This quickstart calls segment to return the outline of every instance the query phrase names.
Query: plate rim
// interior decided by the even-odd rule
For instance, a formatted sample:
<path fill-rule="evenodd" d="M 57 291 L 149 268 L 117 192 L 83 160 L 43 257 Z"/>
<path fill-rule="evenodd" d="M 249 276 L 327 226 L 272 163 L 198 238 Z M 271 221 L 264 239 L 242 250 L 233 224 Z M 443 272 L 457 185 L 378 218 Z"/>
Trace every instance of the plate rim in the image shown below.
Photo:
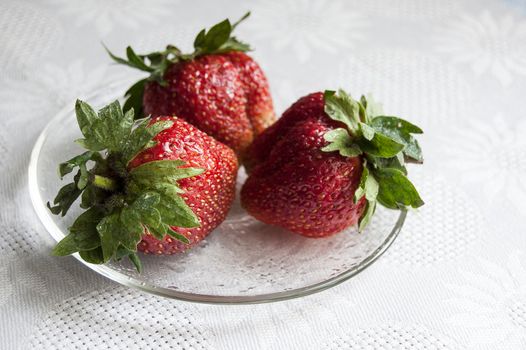
<path fill-rule="evenodd" d="M 404 224 L 407 214 L 407 210 L 401 210 L 393 228 L 381 245 L 378 247 L 359 264 L 343 272 L 324 281 L 302 287 L 284 291 L 252 295 L 233 295 L 229 296 L 223 295 L 201 294 L 178 291 L 173 289 L 151 285 L 112 269 L 105 265 L 98 265 L 89 263 L 83 260 L 78 253 L 72 254 L 75 258 L 90 269 L 119 284 L 152 294 L 172 299 L 190 302 L 221 305 L 235 305 L 268 303 L 298 298 L 321 292 L 338 285 L 357 275 L 372 264 L 392 245 Z M 28 169 L 28 183 L 29 193 L 33 208 L 42 224 L 55 241 L 61 240 L 64 236 L 61 229 L 56 225 L 47 211 L 39 190 L 37 172 L 38 159 L 44 142 L 53 123 L 71 111 L 75 102 L 66 105 L 51 118 L 40 133 L 32 149 Z M 104 90 L 112 90 L 119 86 L 127 84 L 129 80 L 124 80 L 117 83 L 108 85 L 103 89 L 87 95 L 86 100 L 102 94 Z"/>

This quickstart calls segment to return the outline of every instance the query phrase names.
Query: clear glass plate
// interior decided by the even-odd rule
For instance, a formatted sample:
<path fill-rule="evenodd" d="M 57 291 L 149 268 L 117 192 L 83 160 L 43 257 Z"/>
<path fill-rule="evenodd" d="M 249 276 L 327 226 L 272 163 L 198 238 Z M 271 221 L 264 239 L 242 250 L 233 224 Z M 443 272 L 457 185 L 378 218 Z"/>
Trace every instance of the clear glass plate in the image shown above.
<path fill-rule="evenodd" d="M 161 296 L 194 302 L 230 304 L 261 303 L 300 297 L 330 288 L 354 276 L 371 264 L 389 247 L 398 234 L 405 220 L 406 213 L 379 208 L 367 230 L 361 234 L 352 228 L 328 238 L 318 239 L 309 239 L 257 221 L 244 212 L 236 200 L 226 220 L 199 245 L 186 253 L 170 256 L 157 256 L 141 255 L 145 271 L 138 275 L 128 261 L 98 265 L 86 263 L 76 253 L 74 257 L 93 270 L 119 283 Z M 55 240 L 59 241 L 68 233 L 67 229 L 80 211 L 77 203 L 73 205 L 65 218 L 52 215 L 46 207 L 46 203 L 54 198 L 59 188 L 70 179 L 59 180 L 57 173 L 57 165 L 82 151 L 73 141 L 81 136 L 74 115 L 74 101 L 51 120 L 39 137 L 33 149 L 29 169 L 29 186 L 32 203 L 39 218 Z M 108 87 L 87 99 L 90 104 L 100 107 L 120 97 L 128 85 L 127 81 Z M 243 168 L 239 173 L 238 190 L 246 177 Z"/>

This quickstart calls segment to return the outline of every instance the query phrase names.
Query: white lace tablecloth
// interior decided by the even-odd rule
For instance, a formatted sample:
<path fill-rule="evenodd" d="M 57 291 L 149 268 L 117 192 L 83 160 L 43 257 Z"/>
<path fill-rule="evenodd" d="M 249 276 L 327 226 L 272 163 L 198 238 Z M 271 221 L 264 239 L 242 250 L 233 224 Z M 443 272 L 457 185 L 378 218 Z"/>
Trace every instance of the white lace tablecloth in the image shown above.
<path fill-rule="evenodd" d="M 1 0 L 0 13 L 0 349 L 149 349 L 526 349 L 526 51 L 526 0 L 349 0 L 211 1 Z M 29 200 L 26 171 L 31 149 L 39 132 L 58 110 L 112 81 L 136 73 L 110 64 L 101 42 L 120 54 L 128 43 L 142 51 L 173 43 L 188 49 L 197 30 L 227 17 L 237 18 L 247 10 L 253 11 L 253 17 L 239 28 L 238 36 L 254 44 L 254 55 L 268 74 L 278 114 L 304 93 L 342 86 L 355 94 L 371 91 L 384 103 L 385 110 L 417 122 L 427 132 L 422 140 L 427 164 L 414 175 L 427 205 L 409 217 L 394 246 L 365 272 L 338 287 L 301 299 L 255 306 L 218 306 L 193 304 L 160 298 L 123 287 L 96 274 L 72 258 L 50 257 L 53 242 L 35 216 Z"/>

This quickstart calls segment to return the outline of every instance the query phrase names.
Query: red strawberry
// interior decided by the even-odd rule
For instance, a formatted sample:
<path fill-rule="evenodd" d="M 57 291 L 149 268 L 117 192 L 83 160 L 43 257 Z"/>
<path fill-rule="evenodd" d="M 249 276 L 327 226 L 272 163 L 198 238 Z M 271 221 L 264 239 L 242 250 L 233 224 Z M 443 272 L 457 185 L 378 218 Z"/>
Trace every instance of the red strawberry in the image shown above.
<path fill-rule="evenodd" d="M 129 168 L 132 169 L 145 163 L 158 160 L 180 160 L 185 162 L 185 166 L 203 169 L 203 173 L 197 176 L 182 179 L 178 181 L 179 186 L 184 192 L 181 197 L 199 219 L 200 226 L 195 228 L 173 227 L 174 230 L 187 238 L 190 243 L 186 244 L 167 235 L 161 241 L 150 234 L 145 235 L 138 246 L 138 250 L 148 253 L 161 254 L 170 254 L 186 250 L 202 240 L 224 220 L 234 199 L 237 170 L 237 158 L 231 149 L 181 119 L 174 117 L 153 118 L 152 123 L 162 120 L 169 120 L 173 122 L 173 126 L 161 132 L 153 139 L 158 144 L 145 150 L 136 156 L 129 164 Z"/>
<path fill-rule="evenodd" d="M 149 72 L 150 77 L 139 82 L 126 92 L 128 100 L 124 107 L 125 110 L 132 107 L 152 116 L 175 115 L 189 122 L 230 147 L 241 157 L 254 138 L 275 120 L 272 101 L 267 80 L 259 65 L 243 51 L 249 51 L 248 45 L 241 43 L 231 36 L 233 30 L 241 20 L 246 18 L 248 14 L 232 26 L 228 20 L 215 25 L 207 32 L 201 31 L 194 42 L 195 52 L 191 54 L 183 54 L 176 48 L 169 45 L 165 51 L 137 56 L 129 46 L 127 50 L 127 60 L 116 57 L 110 53 L 113 59 L 120 63 Z"/>
<path fill-rule="evenodd" d="M 96 113 L 87 103 L 77 101 L 76 109 L 77 119 L 84 138 L 78 141 L 88 151 L 60 165 L 59 170 L 61 177 L 79 168 L 72 182 L 62 188 L 54 201 L 55 206 L 48 205 L 52 213 L 65 215 L 74 201 L 81 195 L 81 208 L 86 209 L 71 226 L 69 235 L 59 242 L 53 251 L 55 255 L 68 255 L 78 251 L 82 258 L 91 263 L 101 263 L 128 256 L 140 271 L 141 265 L 136 253 L 137 249 L 146 253 L 169 254 L 186 250 L 199 242 L 224 220 L 234 198 L 237 169 L 237 157 L 231 149 L 181 119 L 174 117 L 162 117 L 144 120 L 134 126 L 133 109 L 124 114 L 117 100 Z M 86 164 L 91 160 L 94 165 L 89 171 Z"/>
<path fill-rule="evenodd" d="M 410 133 L 421 133 L 419 128 L 399 118 L 379 116 L 363 96 L 360 101 L 355 101 L 341 90 L 338 95 L 329 91 L 324 93 L 314 93 L 302 98 L 290 107 L 279 120 L 254 141 L 248 153 L 248 167 L 251 172 L 241 191 L 242 205 L 252 216 L 266 223 L 283 227 L 293 232 L 312 237 L 324 237 L 340 231 L 360 221 L 360 229 L 364 228 L 375 210 L 376 201 L 389 208 L 419 207 L 423 203 L 413 186 L 405 176 L 404 157 L 422 161 L 419 145 Z"/>

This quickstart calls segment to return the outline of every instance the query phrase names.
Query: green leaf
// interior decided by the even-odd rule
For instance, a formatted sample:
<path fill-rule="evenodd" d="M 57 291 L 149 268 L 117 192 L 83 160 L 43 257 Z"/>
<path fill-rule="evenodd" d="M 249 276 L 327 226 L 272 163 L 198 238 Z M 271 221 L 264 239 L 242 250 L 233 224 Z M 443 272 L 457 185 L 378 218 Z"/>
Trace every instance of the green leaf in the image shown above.
<path fill-rule="evenodd" d="M 376 201 L 377 196 L 379 191 L 379 185 L 374 176 L 374 175 L 370 174 L 366 179 L 365 184 L 365 196 L 368 201 Z"/>
<path fill-rule="evenodd" d="M 407 174 L 407 170 L 404 164 L 404 158 L 402 153 L 398 153 L 396 156 L 389 158 L 381 158 L 370 156 L 368 158 L 375 166 L 377 168 L 391 168 L 396 169 L 402 171 L 406 176 Z"/>
<path fill-rule="evenodd" d="M 396 117 L 380 116 L 372 119 L 371 125 L 374 129 L 399 143 L 404 145 L 403 153 L 408 157 L 422 163 L 423 159 L 422 151 L 416 139 L 410 134 L 421 134 L 422 130 L 412 123 Z"/>
<path fill-rule="evenodd" d="M 146 226 L 146 230 L 156 238 L 160 240 L 164 238 L 168 233 L 169 229 L 169 226 L 163 223 L 162 223 L 156 227 Z"/>
<path fill-rule="evenodd" d="M 128 249 L 131 251 L 136 251 L 138 243 L 141 241 L 144 231 L 143 229 L 140 231 L 131 231 L 127 232 L 125 231 L 121 231 L 121 235 L 120 240 L 123 245 Z"/>
<path fill-rule="evenodd" d="M 218 49 L 216 49 L 214 53 L 224 53 L 233 51 L 237 51 L 246 52 L 251 50 L 251 48 L 249 44 L 240 41 L 235 37 L 231 37 Z"/>
<path fill-rule="evenodd" d="M 98 116 L 91 106 L 80 100 L 76 100 L 75 110 L 78 124 L 81 131 L 85 138 L 75 141 L 83 147 L 92 151 L 100 151 L 106 148 L 104 144 L 100 143 L 98 139 L 92 134 L 92 130 L 94 125 L 98 120 Z"/>
<path fill-rule="evenodd" d="M 128 186 L 128 191 L 138 197 L 142 192 L 153 191 L 159 193 L 161 196 L 160 202 L 155 207 L 161 215 L 161 220 L 162 222 L 171 226 L 184 227 L 199 227 L 199 219 L 185 202 L 180 195 L 183 192 L 179 188 L 176 183 L 164 182 L 164 178 L 157 181 L 151 181 L 147 180 L 141 183 L 142 182 L 131 181 Z M 139 181 L 144 179 L 138 179 Z"/>
<path fill-rule="evenodd" d="M 375 133 L 373 138 L 371 140 L 363 139 L 356 142 L 362 150 L 366 153 L 373 156 L 383 158 L 390 158 L 395 156 L 403 150 L 404 146 L 390 138 L 380 133 Z"/>
<path fill-rule="evenodd" d="M 360 120 L 359 115 L 359 106 L 348 94 L 341 90 L 337 93 L 333 91 L 327 90 L 324 94 L 325 107 L 324 108 L 326 114 L 332 119 L 343 123 L 348 127 L 349 131 L 355 134 L 359 131 L 359 124 Z"/>
<path fill-rule="evenodd" d="M 125 59 L 119 57 L 115 55 L 102 43 L 102 45 L 110 57 L 117 63 L 127 65 L 133 68 L 137 68 Z"/>
<path fill-rule="evenodd" d="M 97 226 L 97 230 L 99 233 L 101 240 L 101 245 L 104 261 L 105 263 L 114 256 L 120 244 L 121 244 L 130 251 L 135 251 L 138 243 L 140 242 L 143 231 L 129 231 L 123 224 L 121 220 L 120 211 L 116 211 L 109 215 L 103 218 Z"/>
<path fill-rule="evenodd" d="M 406 157 L 409 158 L 408 161 L 412 160 L 417 163 L 422 163 L 424 161 L 422 151 L 416 139 L 412 136 L 410 136 L 405 144 L 406 147 L 405 147 L 403 152 Z"/>
<path fill-rule="evenodd" d="M 379 184 L 379 188 L 377 200 L 384 206 L 388 208 L 395 209 L 405 208 L 409 206 L 415 208 L 421 207 L 424 203 L 414 186 L 400 170 L 387 168 L 375 170 L 374 174 Z"/>
<path fill-rule="evenodd" d="M 249 12 L 248 10 L 242 17 L 232 24 L 232 31 L 240 24 L 248 18 L 251 14 L 250 10 Z"/>
<path fill-rule="evenodd" d="M 133 252 L 128 255 L 129 260 L 133 263 L 136 268 L 136 270 L 140 273 L 142 272 L 143 268 L 142 269 L 142 264 L 137 254 Z"/>
<path fill-rule="evenodd" d="M 96 123 L 93 124 L 92 132 L 99 142 L 105 146 L 110 151 L 119 152 L 127 142 L 127 138 L 131 133 L 134 121 L 133 114 L 133 110 L 129 110 L 126 114 L 123 114 L 119 101 L 117 100 L 102 108 L 99 112 L 99 117 Z"/>
<path fill-rule="evenodd" d="M 366 123 L 366 125 L 369 121 L 369 119 L 366 113 L 366 110 L 362 102 L 360 102 L 358 103 L 359 109 L 359 116 L 362 123 Z M 363 96 L 362 97 L 363 99 Z"/>
<path fill-rule="evenodd" d="M 228 19 L 226 19 L 212 26 L 208 32 L 204 29 L 199 32 L 194 41 L 195 52 L 191 55 L 181 55 L 184 56 L 189 56 L 192 58 L 200 55 L 214 53 L 220 53 L 232 51 L 249 51 L 250 47 L 249 45 L 240 41 L 231 35 L 234 29 L 243 21 L 250 16 L 250 12 L 248 12 L 232 25 Z"/>
<path fill-rule="evenodd" d="M 74 253 L 78 251 L 75 240 L 72 234 L 69 234 L 63 238 L 54 248 L 52 251 L 52 255 L 59 256 L 66 256 Z"/>
<path fill-rule="evenodd" d="M 123 111 L 126 112 L 133 109 L 135 119 L 139 119 L 144 117 L 143 110 L 143 99 L 144 91 L 147 79 L 142 79 L 137 82 L 128 89 L 125 93 L 126 100 L 123 107 Z"/>
<path fill-rule="evenodd" d="M 89 174 L 87 168 L 86 163 L 83 163 L 79 165 L 79 170 L 80 174 L 79 178 L 77 182 L 77 188 L 80 190 L 82 190 L 87 186 L 88 182 L 88 178 Z"/>
<path fill-rule="evenodd" d="M 123 154 L 122 158 L 126 164 L 133 159 L 136 155 L 148 147 L 151 147 L 150 141 L 158 134 L 162 131 L 168 129 L 173 125 L 173 121 L 167 120 L 161 120 L 149 125 L 149 119 L 145 119 L 144 121 L 140 122 L 138 126 L 134 129 L 128 139 L 126 144 L 123 148 Z"/>
<path fill-rule="evenodd" d="M 91 206 L 95 204 L 95 200 L 94 187 L 92 186 L 87 186 L 84 190 L 81 195 L 81 200 L 80 207 L 83 209 L 87 209 L 91 207 Z"/>
<path fill-rule="evenodd" d="M 75 157 L 74 157 L 67 161 L 60 164 L 59 167 L 59 175 L 61 179 L 67 174 L 71 173 L 75 167 L 78 167 L 82 165 L 82 164 L 86 164 L 89 160 L 91 160 L 94 155 L 96 152 L 91 151 L 87 151 Z"/>
<path fill-rule="evenodd" d="M 75 106 L 75 111 L 77 119 L 78 124 L 81 130 L 85 128 L 90 127 L 94 123 L 98 116 L 94 109 L 88 104 L 82 101 L 77 99 Z"/>
<path fill-rule="evenodd" d="M 186 244 L 190 244 L 190 241 L 183 235 L 177 232 L 170 227 L 168 227 L 167 234 L 176 239 Z"/>
<path fill-rule="evenodd" d="M 156 207 L 159 211 L 161 215 L 163 223 L 164 223 L 170 226 L 191 228 L 201 226 L 198 218 L 180 196 L 174 196 L 170 197 L 166 195 L 161 195 L 161 201 Z"/>
<path fill-rule="evenodd" d="M 361 107 L 367 108 L 368 103 L 366 98 L 363 94 L 360 98 L 360 104 L 363 106 Z"/>
<path fill-rule="evenodd" d="M 373 140 L 373 139 L 375 135 L 375 129 L 368 125 L 364 123 L 360 123 L 360 128 L 362 132 L 363 137 L 367 140 L 369 141 Z"/>
<path fill-rule="evenodd" d="M 161 215 L 159 211 L 155 208 L 145 208 L 141 210 L 141 218 L 143 223 L 152 227 L 158 227 L 161 223 Z"/>
<path fill-rule="evenodd" d="M 185 236 L 177 232 L 171 227 L 168 225 L 162 223 L 162 224 L 157 227 L 152 227 L 148 226 L 147 228 L 150 233 L 155 237 L 159 239 L 163 239 L 165 235 L 168 235 L 182 242 L 182 243 L 189 244 L 190 242 Z"/>
<path fill-rule="evenodd" d="M 143 234 L 145 225 L 149 225 L 153 227 L 158 227 L 163 224 L 160 212 L 155 206 L 159 204 L 161 198 L 160 194 L 153 192 L 147 192 L 140 195 L 132 204 L 114 212 L 101 220 L 97 227 L 101 240 L 101 244 L 104 260 L 107 261 L 114 257 L 119 258 L 119 249 L 125 249 L 131 252 L 135 252 Z M 164 235 L 156 238 L 162 239 Z"/>
<path fill-rule="evenodd" d="M 162 224 L 155 228 L 150 226 L 147 226 L 147 230 L 155 237 L 159 239 L 163 239 L 166 235 L 168 235 L 182 242 L 182 243 L 189 244 L 190 242 L 185 236 L 177 232 L 173 228 L 163 223 Z"/>
<path fill-rule="evenodd" d="M 152 191 L 159 193 L 162 198 L 155 208 L 159 210 L 163 222 L 171 226 L 184 227 L 199 227 L 199 221 L 197 217 L 184 201 L 180 195 L 181 191 L 177 185 L 177 180 L 184 178 L 195 176 L 202 173 L 202 169 L 190 168 L 180 168 L 184 163 L 180 161 L 173 161 L 166 160 L 162 161 L 156 161 L 147 163 L 135 168 L 130 171 L 130 181 L 128 187 L 128 191 L 138 196 L 141 192 Z"/>
<path fill-rule="evenodd" d="M 79 254 L 81 258 L 89 263 L 97 264 L 101 264 L 105 262 L 103 257 L 103 253 L 101 247 L 99 247 L 92 250 L 86 251 L 80 251 Z"/>
<path fill-rule="evenodd" d="M 182 167 L 185 163 L 179 160 L 160 160 L 141 164 L 140 166 L 134 168 L 130 171 L 130 175 L 133 180 L 139 184 L 147 187 L 162 182 L 176 183 L 176 181 L 185 178 L 193 177 L 203 173 L 205 169 L 186 167 Z"/>
<path fill-rule="evenodd" d="M 142 59 L 136 55 L 132 48 L 128 46 L 126 50 L 127 60 L 119 57 L 115 55 L 103 44 L 103 46 L 111 58 L 117 63 L 121 64 L 147 72 L 151 72 L 152 68 L 146 65 Z"/>
<path fill-rule="evenodd" d="M 134 209 L 140 212 L 146 212 L 156 205 L 160 202 L 160 194 L 159 194 L 155 192 L 146 192 L 137 198 L 132 205 Z"/>
<path fill-rule="evenodd" d="M 141 220 L 141 214 L 135 210 L 131 207 L 123 207 L 120 216 L 120 220 L 123 226 L 127 231 L 132 232 L 139 232 L 143 231 L 143 226 Z"/>
<path fill-rule="evenodd" d="M 424 204 L 418 193 L 406 176 L 405 162 L 412 159 L 418 162 L 422 161 L 422 153 L 417 141 L 412 134 L 423 133 L 420 128 L 400 118 L 383 116 L 380 105 L 373 101 L 371 97 L 361 96 L 360 101 L 356 101 L 343 91 L 339 89 L 338 93 L 331 91 L 325 91 L 324 95 L 325 103 L 325 112 L 332 119 L 345 124 L 346 129 L 340 128 L 326 133 L 323 138 L 330 143 L 320 149 L 326 152 L 339 151 L 341 156 L 361 156 L 364 164 L 359 185 L 355 192 L 353 200 L 355 204 L 364 197 L 367 201 L 366 207 L 359 222 L 359 230 L 362 231 L 369 222 L 375 211 L 377 203 L 393 209 L 404 209 L 409 206 L 416 208 Z"/>
<path fill-rule="evenodd" d="M 118 57 L 113 54 L 105 47 L 106 50 L 110 56 L 115 62 L 150 73 L 149 77 L 139 82 L 154 81 L 165 87 L 166 83 L 163 79 L 166 69 L 173 63 L 180 61 L 185 56 L 174 46 L 168 45 L 165 51 L 159 52 L 154 52 L 142 55 L 136 54 L 132 48 L 128 46 L 126 50 L 127 59 L 125 59 Z M 125 95 L 127 95 L 133 87 L 137 88 L 133 90 L 134 94 L 127 99 L 125 106 L 125 112 L 132 106 L 139 107 L 139 97 L 142 97 L 143 89 L 138 89 L 137 83 L 129 89 Z M 136 112 L 138 116 L 142 115 L 142 112 L 140 108 L 136 108 Z"/>
<path fill-rule="evenodd" d="M 423 130 L 417 126 L 403 119 L 397 117 L 389 116 L 376 116 L 371 122 L 371 126 L 379 130 L 390 129 L 394 129 L 402 131 L 407 133 L 418 134 L 422 134 Z"/>
<path fill-rule="evenodd" d="M 371 174 L 367 167 L 367 162 L 364 162 L 364 166 L 361 177 L 359 186 L 355 193 L 354 198 L 354 202 L 357 203 L 364 195 L 368 201 L 376 201 L 377 196 L 379 188 L 379 185 L 375 178 L 373 174 Z"/>
<path fill-rule="evenodd" d="M 142 272 L 142 264 L 140 260 L 138 255 L 133 251 L 131 251 L 127 249 L 121 245 L 117 249 L 116 253 L 115 254 L 115 260 L 120 261 L 122 258 L 127 257 L 132 262 L 136 269 L 139 273 Z"/>
<path fill-rule="evenodd" d="M 126 143 L 133 126 L 133 112 L 128 112 L 123 114 L 120 104 L 117 100 L 111 103 L 100 110 L 98 114 L 94 114 L 93 110 L 87 103 L 78 100 L 76 106 L 77 119 L 83 135 L 85 139 L 77 140 L 82 146 L 92 151 L 99 151 L 106 149 L 113 151 L 120 151 L 122 146 Z"/>
<path fill-rule="evenodd" d="M 79 190 L 83 190 L 87 186 L 89 174 L 86 163 L 91 160 L 96 161 L 101 161 L 102 157 L 99 152 L 87 151 L 82 154 L 71 159 L 65 162 L 60 164 L 58 172 L 61 179 L 67 174 L 69 174 L 74 168 L 79 167 L 79 172 L 75 178 L 75 182 Z"/>
<path fill-rule="evenodd" d="M 203 45 L 205 41 L 206 29 L 202 29 L 198 34 L 195 39 L 194 42 L 194 47 L 196 50 L 203 46 Z"/>
<path fill-rule="evenodd" d="M 114 256 L 114 260 L 118 261 L 122 260 L 122 258 L 126 257 L 132 252 L 121 245 L 119 245 L 116 251 Z"/>
<path fill-rule="evenodd" d="M 143 59 L 138 56 L 130 46 L 126 47 L 126 52 L 128 60 L 135 68 L 148 72 L 152 72 L 154 69 L 150 67 L 145 64 Z"/>
<path fill-rule="evenodd" d="M 103 256 L 104 263 L 113 258 L 115 254 L 120 243 L 119 237 L 121 232 L 121 226 L 120 217 L 119 213 L 115 213 L 111 215 L 104 218 L 97 226 L 97 230 L 99 233 L 101 240 L 101 245 Z"/>
<path fill-rule="evenodd" d="M 366 180 L 369 175 L 369 171 L 366 165 L 368 161 L 364 161 L 364 164 L 361 176 L 359 185 L 354 194 L 353 200 L 355 204 L 356 203 L 365 195 L 365 186 Z"/>
<path fill-rule="evenodd" d="M 352 157 L 360 155 L 362 153 L 360 149 L 357 145 L 353 144 L 351 137 L 345 129 L 341 128 L 337 128 L 328 132 L 324 134 L 324 139 L 330 143 L 326 146 L 321 149 L 322 151 L 327 152 L 337 151 L 343 156 L 348 157 Z"/>
<path fill-rule="evenodd" d="M 123 209 L 123 214 L 121 214 L 121 218 L 125 214 L 124 210 L 126 209 L 134 214 L 130 216 L 130 220 L 137 220 L 138 224 L 141 225 L 138 230 L 144 231 L 142 225 L 147 225 L 151 227 L 157 228 L 162 222 L 161 215 L 159 211 L 154 207 L 159 204 L 161 197 L 159 193 L 153 192 L 143 192 L 129 207 Z"/>
<path fill-rule="evenodd" d="M 181 50 L 177 47 L 173 45 L 170 44 L 166 46 L 166 52 L 173 55 L 178 55 L 182 54 Z M 148 57 L 152 62 L 153 63 L 158 62 L 162 57 L 163 52 L 155 52 L 147 55 Z M 155 57 L 157 57 L 158 58 L 153 58 L 152 55 Z"/>
<path fill-rule="evenodd" d="M 230 22 L 227 18 L 221 22 L 211 27 L 209 31 L 205 34 L 204 39 L 200 42 L 200 46 L 196 47 L 195 46 L 196 50 L 200 50 L 203 52 L 213 52 L 220 47 L 227 41 L 230 36 L 232 29 Z"/>
<path fill-rule="evenodd" d="M 80 195 L 82 191 L 78 189 L 76 182 L 74 182 L 66 185 L 60 189 L 58 193 L 53 202 L 55 205 L 52 207 L 48 201 L 47 205 L 48 209 L 55 215 L 61 214 L 61 217 L 65 215 L 71 206 Z"/>
<path fill-rule="evenodd" d="M 175 197 L 185 192 L 175 183 L 164 182 L 160 182 L 158 183 L 154 183 L 147 187 L 151 190 L 165 195 L 169 197 Z M 143 190 L 144 192 L 144 187 Z"/>
<path fill-rule="evenodd" d="M 376 208 L 376 201 L 367 201 L 365 210 L 359 220 L 358 227 L 359 232 L 363 232 L 366 227 L 370 222 L 375 212 Z"/>
<path fill-rule="evenodd" d="M 69 229 L 70 234 L 73 238 L 78 251 L 93 250 L 101 245 L 100 238 L 97 230 L 97 226 L 104 216 L 104 214 L 97 207 L 92 207 L 80 215 Z"/>

